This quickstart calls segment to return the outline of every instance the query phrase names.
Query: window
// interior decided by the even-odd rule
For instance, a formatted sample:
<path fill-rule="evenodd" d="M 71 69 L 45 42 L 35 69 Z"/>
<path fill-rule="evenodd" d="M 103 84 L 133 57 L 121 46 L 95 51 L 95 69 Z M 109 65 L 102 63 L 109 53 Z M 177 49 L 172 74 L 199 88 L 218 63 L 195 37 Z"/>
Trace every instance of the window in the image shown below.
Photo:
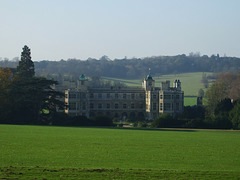
<path fill-rule="evenodd" d="M 98 104 L 98 109 L 102 109 L 102 104 Z"/>
<path fill-rule="evenodd" d="M 156 99 L 156 94 L 154 94 L 153 97 L 153 99 Z"/>
<path fill-rule="evenodd" d="M 109 103 L 106 105 L 107 109 L 110 109 L 110 104 Z"/>
<path fill-rule="evenodd" d="M 115 109 L 118 109 L 118 104 L 116 104 L 114 105 Z"/>
<path fill-rule="evenodd" d="M 76 103 L 69 103 L 69 110 L 76 110 Z"/>
<path fill-rule="evenodd" d="M 164 103 L 164 110 L 171 110 L 171 104 L 169 103 Z"/>
<path fill-rule="evenodd" d="M 141 92 L 140 97 L 141 99 L 145 97 L 144 96 Z"/>
<path fill-rule="evenodd" d="M 176 99 L 180 99 L 180 96 L 178 95 L 176 95 Z"/>
<path fill-rule="evenodd" d="M 93 109 L 94 108 L 94 104 L 92 103 L 90 103 L 90 109 Z"/>
<path fill-rule="evenodd" d="M 100 92 L 98 95 L 98 99 L 101 99 L 102 98 L 102 94 Z"/>
<path fill-rule="evenodd" d="M 86 103 L 83 103 L 82 105 L 82 109 L 85 110 L 86 110 Z"/>
<path fill-rule="evenodd" d="M 143 108 L 143 104 L 140 104 L 140 108 L 142 109 Z"/>
<path fill-rule="evenodd" d="M 118 94 L 116 92 L 115 97 L 115 99 L 118 99 Z"/>
<path fill-rule="evenodd" d="M 176 103 L 176 110 L 179 111 L 179 103 Z"/>
<path fill-rule="evenodd" d="M 68 94 L 65 94 L 65 98 L 68 98 Z"/>
<path fill-rule="evenodd" d="M 153 103 L 153 110 L 156 110 L 156 103 Z"/>
<path fill-rule="evenodd" d="M 131 109 L 134 109 L 135 107 L 134 103 L 131 104 Z"/>
<path fill-rule="evenodd" d="M 107 98 L 110 98 L 110 93 L 107 93 Z"/>
<path fill-rule="evenodd" d="M 123 94 L 123 99 L 126 99 L 127 95 L 126 97 L 126 94 Z"/>
<path fill-rule="evenodd" d="M 131 99 L 135 99 L 135 94 L 131 94 Z"/>
<path fill-rule="evenodd" d="M 94 98 L 94 94 L 92 93 L 90 93 L 90 98 Z"/>
<path fill-rule="evenodd" d="M 125 104 L 123 104 L 123 109 L 126 109 L 127 107 L 127 105 Z"/>
<path fill-rule="evenodd" d="M 171 99 L 171 95 L 164 95 L 164 99 Z"/>
<path fill-rule="evenodd" d="M 70 93 L 69 95 L 69 99 L 76 99 L 76 94 L 74 93 Z"/>
<path fill-rule="evenodd" d="M 161 93 L 160 98 L 161 99 L 163 99 L 163 95 Z"/>
<path fill-rule="evenodd" d="M 163 103 L 160 103 L 160 110 L 163 110 Z"/>

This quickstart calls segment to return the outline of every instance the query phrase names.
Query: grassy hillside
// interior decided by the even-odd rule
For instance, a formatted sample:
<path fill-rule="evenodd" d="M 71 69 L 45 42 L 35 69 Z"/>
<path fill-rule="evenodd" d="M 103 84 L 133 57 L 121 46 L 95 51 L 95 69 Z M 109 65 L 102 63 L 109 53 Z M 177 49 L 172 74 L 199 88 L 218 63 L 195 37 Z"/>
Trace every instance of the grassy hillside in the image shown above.
<path fill-rule="evenodd" d="M 1 153 L 0 174 L 0 178 L 9 177 L 13 178 L 40 177 L 50 178 L 54 175 L 64 179 L 67 177 L 75 178 L 81 176 L 91 178 L 103 178 L 110 177 L 110 179 L 115 178 L 131 179 L 143 177 L 148 178 L 157 178 L 161 177 L 173 179 L 181 177 L 182 179 L 195 178 L 221 179 L 232 178 L 236 178 L 240 176 L 240 153 L 239 149 L 240 145 L 240 131 L 186 130 L 148 130 L 91 128 L 57 127 L 21 126 L 0 125 L 0 130 L 1 144 L 0 149 Z"/>
<path fill-rule="evenodd" d="M 161 82 L 164 81 L 168 80 L 172 83 L 171 84 L 177 79 L 179 79 L 182 83 L 182 90 L 184 91 L 184 95 L 187 96 L 197 96 L 198 91 L 202 88 L 204 90 L 206 90 L 201 82 L 203 72 L 197 72 L 195 73 L 190 73 L 176 74 L 164 75 L 158 76 L 154 76 L 153 78 L 155 81 L 155 85 L 159 87 L 161 87 Z M 118 81 L 124 83 L 129 86 L 141 86 L 142 84 L 142 80 L 144 79 L 136 79 L 132 80 L 120 79 L 104 77 L 104 79 Z M 195 105 L 196 103 L 196 98 L 189 97 L 185 97 L 185 105 Z M 213 73 L 211 73 L 206 73 L 206 75 L 209 75 Z"/>

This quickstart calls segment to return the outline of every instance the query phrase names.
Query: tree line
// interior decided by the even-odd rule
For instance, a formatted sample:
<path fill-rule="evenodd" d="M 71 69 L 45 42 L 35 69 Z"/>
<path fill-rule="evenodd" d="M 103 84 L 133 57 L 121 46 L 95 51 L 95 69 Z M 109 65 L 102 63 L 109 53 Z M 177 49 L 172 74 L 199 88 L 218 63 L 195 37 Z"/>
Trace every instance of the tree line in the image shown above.
<path fill-rule="evenodd" d="M 45 77 L 52 78 L 59 81 L 65 75 L 69 75 L 73 77 L 79 76 L 79 74 L 86 74 L 89 76 L 100 76 L 131 79 L 136 78 L 141 78 L 145 76 L 149 68 L 151 68 L 151 73 L 156 76 L 158 75 L 165 74 L 195 72 L 212 72 L 216 73 L 223 72 L 238 72 L 240 65 L 240 58 L 232 57 L 221 57 L 218 55 L 214 55 L 210 56 L 205 55 L 201 56 L 198 54 L 191 53 L 190 55 L 164 56 L 160 56 L 141 58 L 136 58 L 126 59 L 128 58 L 110 60 L 107 56 L 103 56 L 102 58 L 98 59 L 92 59 L 90 58 L 86 60 L 72 59 L 56 61 L 43 60 L 43 61 L 34 61 L 36 75 Z M 18 63 L 18 59 L 16 57 L 14 61 L 4 60 L 0 61 L 0 66 L 5 67 L 16 67 Z"/>
<path fill-rule="evenodd" d="M 21 54 L 21 59 L 15 62 L 19 63 L 16 67 L 8 68 L 0 67 L 0 123 L 9 124 L 34 124 L 49 125 L 98 126 L 105 125 L 103 126 L 113 125 L 113 120 L 105 116 L 100 115 L 90 119 L 81 116 L 75 117 L 70 117 L 66 114 L 58 112 L 57 109 L 64 109 L 65 107 L 64 102 L 60 100 L 64 95 L 53 88 L 53 85 L 59 83 L 56 81 L 46 77 L 36 76 L 36 71 L 35 71 L 37 63 L 32 61 L 30 49 L 25 45 Z M 186 106 L 183 113 L 174 118 L 167 114 L 160 115 L 151 123 L 150 127 L 180 127 L 203 128 L 222 128 L 227 129 L 231 128 L 236 129 L 240 129 L 240 73 L 220 73 L 217 77 L 216 82 L 209 86 L 205 94 L 206 106 Z M 134 123 L 134 126 L 139 127 L 146 127 L 150 125 L 143 119 L 130 119 L 127 121 Z M 73 63 L 77 68 L 77 64 L 83 62 L 76 60 L 68 60 L 70 61 L 50 62 L 45 61 L 45 66 L 47 70 L 48 63 L 64 64 Z M 113 64 L 116 62 L 105 59 L 101 60 L 90 60 L 82 63 L 94 62 L 96 61 L 100 66 L 102 62 Z M 227 61 L 217 56 L 211 57 L 212 61 L 216 62 Z M 199 62 L 202 57 L 198 56 L 192 56 L 192 58 L 200 58 Z M 227 58 L 231 65 L 235 60 L 231 60 Z M 148 60 L 143 60 L 135 59 L 136 62 L 141 61 L 143 62 Z M 132 60 L 125 59 L 123 62 L 132 61 Z M 207 78 L 203 75 L 202 82 Z M 99 81 L 99 79 L 95 79 L 95 83 Z M 236 66 L 234 71 L 238 71 Z M 45 69 L 43 65 L 41 69 Z M 146 65 L 146 68 L 150 67 Z"/>
<path fill-rule="evenodd" d="M 230 129 L 240 129 L 240 73 L 220 73 L 217 77 L 216 82 L 210 85 L 205 94 L 204 98 L 206 106 L 184 106 L 184 112 L 175 119 L 167 114 L 163 114 L 154 120 L 151 126 L 154 127 L 177 127 L 200 128 L 207 128 Z"/>

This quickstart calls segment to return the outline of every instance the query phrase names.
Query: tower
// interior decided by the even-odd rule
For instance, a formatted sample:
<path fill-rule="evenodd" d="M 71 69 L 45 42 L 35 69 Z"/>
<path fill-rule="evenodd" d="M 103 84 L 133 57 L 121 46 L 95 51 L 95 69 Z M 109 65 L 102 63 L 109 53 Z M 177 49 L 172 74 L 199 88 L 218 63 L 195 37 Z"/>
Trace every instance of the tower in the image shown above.
<path fill-rule="evenodd" d="M 151 69 L 149 67 L 149 73 L 145 79 L 144 79 L 143 83 L 143 87 L 146 91 L 150 91 L 154 89 L 155 87 L 155 79 L 154 81 L 150 72 Z"/>
<path fill-rule="evenodd" d="M 86 84 L 87 86 L 87 82 L 88 80 L 84 74 L 81 74 L 79 77 L 77 84 L 77 88 L 80 89 L 86 89 L 87 88 Z"/>

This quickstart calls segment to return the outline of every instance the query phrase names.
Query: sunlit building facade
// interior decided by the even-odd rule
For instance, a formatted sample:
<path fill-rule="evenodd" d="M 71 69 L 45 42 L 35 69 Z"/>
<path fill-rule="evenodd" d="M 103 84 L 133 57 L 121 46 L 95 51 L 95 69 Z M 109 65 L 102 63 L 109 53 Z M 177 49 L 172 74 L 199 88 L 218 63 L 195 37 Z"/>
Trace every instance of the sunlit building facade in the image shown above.
<path fill-rule="evenodd" d="M 181 89 L 181 83 L 179 80 L 175 80 L 172 87 L 170 87 L 170 81 L 166 81 L 161 83 L 163 87 L 155 87 L 155 81 L 150 74 L 143 80 L 142 87 L 121 87 L 113 86 L 101 88 L 102 87 L 92 87 L 88 86 L 88 79 L 83 75 L 80 76 L 76 88 L 72 88 L 65 91 L 65 102 L 67 106 L 66 113 L 72 116 L 80 116 L 93 117 L 99 114 L 107 115 L 112 118 L 117 118 L 124 121 L 128 118 L 143 118 L 151 120 L 163 113 L 167 113 L 174 116 L 183 111 L 184 103 L 184 93 Z"/>

